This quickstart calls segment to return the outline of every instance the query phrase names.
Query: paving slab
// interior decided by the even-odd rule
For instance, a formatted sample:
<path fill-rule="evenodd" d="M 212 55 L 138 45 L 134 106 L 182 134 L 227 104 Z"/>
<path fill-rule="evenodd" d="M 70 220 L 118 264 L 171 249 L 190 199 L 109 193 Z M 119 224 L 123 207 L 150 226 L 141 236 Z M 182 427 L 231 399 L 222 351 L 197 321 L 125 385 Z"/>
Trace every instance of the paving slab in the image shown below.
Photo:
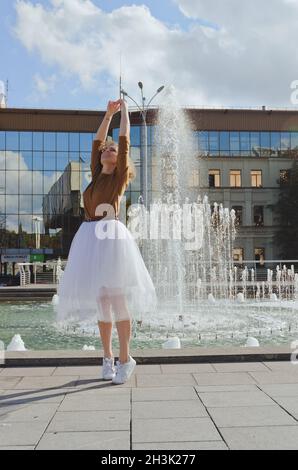
<path fill-rule="evenodd" d="M 86 411 L 64 412 L 57 412 L 54 417 L 47 431 L 48 432 L 91 431 L 104 431 L 102 430 L 110 431 L 114 430 L 117 431 L 130 429 L 130 412 L 121 410 L 109 410 L 105 411 Z"/>
<path fill-rule="evenodd" d="M 264 365 L 269 369 L 273 371 L 284 371 L 294 373 L 298 373 L 298 362 L 284 361 L 267 361 L 269 362 L 264 362 Z"/>
<path fill-rule="evenodd" d="M 208 410 L 214 421 L 217 427 L 221 428 L 224 427 L 233 427 L 256 426 L 269 426 L 274 425 L 278 426 L 287 425 L 297 425 L 297 421 L 293 418 L 285 411 L 281 409 L 277 404 L 272 406 L 241 406 L 214 408 L 216 407 L 209 407 Z"/>
<path fill-rule="evenodd" d="M 53 376 L 96 376 L 101 377 L 102 365 L 97 365 L 99 366 L 79 366 L 57 367 L 53 373 Z"/>
<path fill-rule="evenodd" d="M 144 405 L 144 402 L 134 402 L 132 406 L 132 418 L 135 419 L 166 418 L 177 418 L 182 417 L 186 418 L 197 417 L 208 417 L 208 414 L 205 408 L 202 404 L 199 399 L 195 400 L 172 400 L 156 402 L 157 401 L 147 401 Z"/>
<path fill-rule="evenodd" d="M 0 423 L 5 422 L 28 422 L 29 426 L 33 422 L 49 422 L 52 418 L 56 411 L 59 405 L 55 403 L 48 403 L 46 404 L 37 404 L 31 405 L 25 404 L 12 406 L 8 404 L 0 408 Z"/>
<path fill-rule="evenodd" d="M 174 374 L 181 373 L 197 373 L 216 372 L 216 369 L 210 364 L 200 364 L 193 363 L 189 364 L 163 364 L 160 366 L 163 373 L 170 373 Z"/>
<path fill-rule="evenodd" d="M 24 404 L 47 403 L 59 403 L 63 400 L 65 396 L 65 392 L 56 389 L 52 390 L 25 390 L 17 389 L 19 390 L 12 389 L 14 390 L 6 390 L 0 397 L 0 408 L 8 403 L 15 404 Z"/>
<path fill-rule="evenodd" d="M 212 364 L 212 365 L 217 372 L 235 372 L 256 371 L 261 371 L 268 372 L 268 367 L 264 364 L 260 362 L 259 363 L 251 362 L 239 362 L 235 363 L 232 362 L 228 363 L 216 363 Z"/>
<path fill-rule="evenodd" d="M 297 420 L 297 425 L 298 423 L 298 396 L 294 396 L 296 397 L 276 397 L 274 398 L 277 403 L 283 408 L 292 416 Z"/>
<path fill-rule="evenodd" d="M 75 396 L 70 397 L 67 395 L 60 406 L 58 411 L 89 411 L 112 410 L 128 410 L 131 408 L 130 399 L 130 395 L 116 395 L 112 396 L 108 394 L 98 394 L 91 396 L 81 394 L 79 397 Z"/>
<path fill-rule="evenodd" d="M 5 446 L 7 447 L 3 446 L 0 446 L 0 451 L 5 450 L 35 450 L 35 447 L 33 446 Z"/>
<path fill-rule="evenodd" d="M 260 384 L 259 387 L 262 390 L 270 396 L 274 398 L 274 397 L 283 396 L 294 396 L 298 398 L 298 384 L 294 383 L 295 384 L 291 384 L 285 383 L 287 384 Z"/>
<path fill-rule="evenodd" d="M 220 393 L 216 392 L 198 392 L 199 395 L 203 403 L 206 407 L 223 407 L 246 406 L 271 406 L 275 404 L 273 400 L 264 393 L 264 392 L 256 390 L 257 391 L 225 391 Z"/>
<path fill-rule="evenodd" d="M 210 418 L 201 417 L 203 418 L 179 418 L 157 419 L 135 419 L 132 424 L 132 440 L 134 443 L 155 442 L 173 442 L 171 443 L 184 441 L 220 441 L 222 440 L 220 435 Z"/>
<path fill-rule="evenodd" d="M 48 425 L 48 422 L 38 422 L 30 422 L 30 428 L 28 428 L 28 422 L 0 422 L 0 441 L 2 446 L 35 446 L 38 442 L 43 434 L 45 430 Z"/>
<path fill-rule="evenodd" d="M 233 392 L 240 391 L 238 392 L 245 391 L 255 391 L 259 390 L 258 386 L 255 384 L 245 384 L 241 385 L 237 384 L 232 384 L 234 385 L 200 385 L 194 386 L 198 393 L 199 392 L 224 392 L 235 391 Z"/>
<path fill-rule="evenodd" d="M 291 383 L 297 383 L 298 385 L 298 374 L 296 373 L 280 371 L 270 371 L 268 372 L 249 372 L 256 382 L 256 383 L 263 384 L 275 383 L 277 384 L 286 383 L 290 384 Z"/>
<path fill-rule="evenodd" d="M 262 427 L 248 427 L 226 428 L 221 428 L 221 432 L 225 441 L 231 450 L 298 450 L 298 426 L 264 426 Z"/>
<path fill-rule="evenodd" d="M 49 377 L 24 377 L 16 384 L 14 388 L 15 390 L 20 389 L 49 389 L 53 388 L 58 389 L 66 389 L 70 387 L 74 387 L 79 378 L 78 376 L 56 377 L 51 376 Z M 7 379 L 11 379 L 8 376 Z"/>
<path fill-rule="evenodd" d="M 0 389 L 13 389 L 22 379 L 22 377 L 4 377 L 0 376 Z"/>
<path fill-rule="evenodd" d="M 230 372 L 232 373 L 226 372 L 222 373 L 219 372 L 215 373 L 208 374 L 210 373 L 200 374 L 193 374 L 198 386 L 199 385 L 223 385 L 252 384 L 256 384 L 255 380 L 246 372 Z"/>
<path fill-rule="evenodd" d="M 155 400 L 159 401 L 176 400 L 186 400 L 193 399 L 197 401 L 198 397 L 194 388 L 195 387 L 190 386 L 180 387 L 182 386 L 172 387 L 144 387 L 140 388 L 132 389 L 132 398 L 133 402 L 138 401 L 151 401 Z"/>
<path fill-rule="evenodd" d="M 137 387 L 146 387 L 175 386 L 183 386 L 196 385 L 196 382 L 191 374 L 184 374 L 162 374 L 161 375 L 155 374 L 137 374 Z"/>
<path fill-rule="evenodd" d="M 1 378 L 6 377 L 11 377 L 18 376 L 22 377 L 39 376 L 43 376 L 47 377 L 52 375 L 56 368 L 54 367 L 14 367 L 10 368 L 11 367 L 4 369 L 1 375 Z"/>
<path fill-rule="evenodd" d="M 183 442 L 154 442 L 132 443 L 132 450 L 228 450 L 227 445 L 222 441 L 185 441 Z"/>
<path fill-rule="evenodd" d="M 120 450 L 130 450 L 130 433 L 128 430 L 124 431 L 115 431 L 79 432 L 59 432 L 55 433 L 49 432 L 45 433 L 36 448 L 36 450 Z"/>

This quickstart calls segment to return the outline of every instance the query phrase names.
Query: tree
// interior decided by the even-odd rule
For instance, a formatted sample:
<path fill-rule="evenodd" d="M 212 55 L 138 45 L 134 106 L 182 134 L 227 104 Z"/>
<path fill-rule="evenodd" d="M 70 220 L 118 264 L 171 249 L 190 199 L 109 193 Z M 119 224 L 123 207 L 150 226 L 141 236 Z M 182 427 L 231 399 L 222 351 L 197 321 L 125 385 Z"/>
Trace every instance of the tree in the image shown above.
<path fill-rule="evenodd" d="M 291 168 L 287 174 L 279 180 L 280 190 L 278 202 L 273 207 L 273 211 L 277 214 L 279 221 L 279 228 L 274 237 L 274 242 L 280 251 L 279 256 L 283 259 L 298 259 L 298 164 L 297 159 L 295 159 Z"/>

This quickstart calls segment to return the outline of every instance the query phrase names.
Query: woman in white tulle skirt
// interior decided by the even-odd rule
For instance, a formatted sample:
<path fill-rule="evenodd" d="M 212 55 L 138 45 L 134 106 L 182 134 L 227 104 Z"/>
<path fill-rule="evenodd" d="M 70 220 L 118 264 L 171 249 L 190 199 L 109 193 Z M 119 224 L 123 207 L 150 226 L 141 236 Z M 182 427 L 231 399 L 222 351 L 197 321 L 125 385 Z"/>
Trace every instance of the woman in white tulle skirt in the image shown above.
<path fill-rule="evenodd" d="M 120 201 L 129 183 L 135 176 L 134 166 L 129 156 L 130 136 L 130 125 L 127 105 L 124 99 L 109 101 L 106 114 L 98 130 L 92 146 L 91 163 L 92 181 L 84 192 L 85 221 L 81 224 L 72 241 L 65 269 L 57 288 L 58 302 L 56 309 L 58 321 L 74 320 L 79 321 L 97 320 L 104 352 L 102 375 L 104 379 L 112 379 L 112 383 L 124 383 L 130 376 L 136 363 L 129 353 L 129 345 L 131 337 L 131 323 L 134 316 L 147 315 L 156 309 L 157 301 L 155 289 L 136 242 L 131 233 L 118 218 Z M 108 129 L 113 115 L 121 109 L 121 115 L 118 146 L 114 141 L 106 141 Z M 119 360 L 115 369 L 112 348 L 112 322 L 115 321 L 120 344 Z"/>

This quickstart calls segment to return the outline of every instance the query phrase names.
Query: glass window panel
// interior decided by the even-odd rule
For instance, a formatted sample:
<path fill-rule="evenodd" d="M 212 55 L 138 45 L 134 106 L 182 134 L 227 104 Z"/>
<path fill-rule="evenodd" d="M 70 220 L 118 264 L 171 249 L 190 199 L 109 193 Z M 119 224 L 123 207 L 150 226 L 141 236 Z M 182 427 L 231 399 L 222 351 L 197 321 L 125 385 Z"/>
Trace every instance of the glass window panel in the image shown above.
<path fill-rule="evenodd" d="M 32 132 L 20 132 L 20 150 L 32 150 Z"/>
<path fill-rule="evenodd" d="M 219 133 L 216 131 L 210 131 L 209 136 L 209 145 L 210 151 L 217 151 L 218 153 L 219 147 Z"/>
<path fill-rule="evenodd" d="M 260 133 L 261 143 L 261 155 L 264 156 L 270 156 L 271 152 L 270 147 L 270 133 L 268 132 L 262 132 Z"/>
<path fill-rule="evenodd" d="M 33 213 L 36 214 L 41 214 L 42 212 L 42 206 L 43 196 L 41 195 L 34 195 L 32 196 L 33 208 Z"/>
<path fill-rule="evenodd" d="M 0 194 L 5 194 L 5 172 L 0 172 Z"/>
<path fill-rule="evenodd" d="M 68 164 L 68 153 L 66 152 L 58 152 L 57 155 L 57 170 L 63 172 L 66 168 Z"/>
<path fill-rule="evenodd" d="M 56 168 L 56 153 L 54 152 L 44 152 L 44 170 L 55 170 Z"/>
<path fill-rule="evenodd" d="M 92 148 L 92 134 L 90 133 L 80 133 L 80 151 L 83 152 L 91 152 Z"/>
<path fill-rule="evenodd" d="M 18 150 L 19 148 L 19 133 L 17 132 L 9 131 L 7 132 L 6 133 L 6 150 Z"/>
<path fill-rule="evenodd" d="M 281 149 L 290 149 L 290 133 L 288 132 L 281 132 Z"/>
<path fill-rule="evenodd" d="M 44 176 L 44 194 L 47 194 L 50 190 L 57 180 L 57 176 L 56 171 L 44 171 L 43 178 Z"/>
<path fill-rule="evenodd" d="M 18 151 L 14 151 L 10 150 L 8 151 L 6 151 L 6 169 L 9 170 L 17 170 L 19 167 L 19 155 Z"/>
<path fill-rule="evenodd" d="M 239 154 L 240 148 L 239 136 L 239 132 L 230 132 L 230 143 L 231 155 L 235 155 Z"/>
<path fill-rule="evenodd" d="M 243 151 L 249 151 L 250 149 L 250 133 L 248 132 L 240 132 L 240 150 Z"/>
<path fill-rule="evenodd" d="M 44 135 L 44 150 L 51 151 L 55 151 L 56 149 L 56 133 L 54 132 L 45 132 Z"/>
<path fill-rule="evenodd" d="M 199 138 L 199 150 L 203 155 L 207 155 L 209 150 L 209 136 L 207 131 L 199 131 L 198 140 Z"/>
<path fill-rule="evenodd" d="M 8 196 L 10 197 L 6 196 L 6 213 L 9 213 L 18 214 L 19 210 L 19 205 L 18 207 L 19 201 L 19 196 L 17 195 L 10 195 Z"/>
<path fill-rule="evenodd" d="M 6 188 L 7 194 L 18 194 L 19 190 L 18 188 L 19 178 L 19 173 L 18 171 L 8 170 L 6 172 Z"/>
<path fill-rule="evenodd" d="M 220 134 L 220 151 L 222 152 L 224 150 L 228 150 L 230 149 L 229 136 L 229 132 L 225 131 L 222 131 L 218 134 Z"/>
<path fill-rule="evenodd" d="M 279 155 L 280 148 L 281 144 L 280 139 L 280 132 L 271 132 L 271 155 L 275 156 Z"/>
<path fill-rule="evenodd" d="M 141 172 L 140 165 L 135 165 L 136 173 L 136 178 L 132 181 L 131 182 L 131 189 L 134 191 L 138 190 L 139 191 L 141 187 L 140 176 Z"/>
<path fill-rule="evenodd" d="M 61 132 L 57 132 L 57 151 L 68 151 L 68 133 Z"/>
<path fill-rule="evenodd" d="M 230 170 L 230 186 L 233 187 L 241 187 L 241 170 Z"/>
<path fill-rule="evenodd" d="M 32 172 L 33 180 L 33 193 L 36 194 L 43 194 L 43 176 L 42 172 L 38 171 L 34 171 Z"/>
<path fill-rule="evenodd" d="M 43 153 L 41 152 L 34 151 L 33 154 L 33 166 L 32 164 L 33 170 L 38 170 L 42 171 L 43 169 Z"/>
<path fill-rule="evenodd" d="M 5 195 L 0 194 L 0 214 L 3 213 L 1 214 L 5 213 Z M 1 215 L 0 217 L 0 224 L 1 222 Z"/>
<path fill-rule="evenodd" d="M 32 170 L 33 168 L 32 162 L 33 154 L 32 156 L 32 151 L 21 151 L 20 154 L 20 170 L 27 168 L 27 169 Z"/>
<path fill-rule="evenodd" d="M 4 170 L 5 168 L 5 151 L 1 151 L 0 149 L 0 170 Z"/>
<path fill-rule="evenodd" d="M 259 157 L 261 153 L 260 144 L 260 133 L 258 132 L 251 132 L 250 135 L 250 144 L 252 156 L 254 156 Z"/>
<path fill-rule="evenodd" d="M 114 141 L 118 142 L 119 130 L 119 128 L 116 128 L 112 130 L 112 137 Z"/>
<path fill-rule="evenodd" d="M 24 232 L 31 233 L 33 232 L 33 222 L 31 213 L 26 215 L 20 215 L 19 219 L 19 223 L 22 225 L 22 229 Z M 26 244 L 26 240 L 22 240 L 25 242 Z"/>
<path fill-rule="evenodd" d="M 69 134 L 69 150 L 72 151 L 79 151 L 79 133 L 76 133 L 72 132 L 70 133 Z"/>
<path fill-rule="evenodd" d="M 43 150 L 43 133 L 41 132 L 33 132 L 33 150 Z"/>
<path fill-rule="evenodd" d="M 32 172 L 30 171 L 20 171 L 20 194 L 32 194 Z"/>
<path fill-rule="evenodd" d="M 130 139 L 131 145 L 140 145 L 141 141 L 140 134 L 140 126 L 131 126 L 130 131 Z"/>
<path fill-rule="evenodd" d="M 131 146 L 130 149 L 130 156 L 134 162 L 140 162 L 140 147 Z"/>
<path fill-rule="evenodd" d="M 20 205 L 19 207 L 20 213 L 27 213 L 27 214 L 32 212 L 32 196 L 30 195 L 22 195 L 21 194 L 19 203 Z"/>
<path fill-rule="evenodd" d="M 294 149 L 298 148 L 298 132 L 291 132 L 291 148 Z"/>
<path fill-rule="evenodd" d="M 0 131 L 0 150 L 5 150 L 5 133 L 4 131 Z"/>
<path fill-rule="evenodd" d="M 70 151 L 69 157 L 69 161 L 74 161 L 78 162 L 80 157 L 80 153 L 78 152 L 76 152 L 72 151 L 71 153 Z"/>

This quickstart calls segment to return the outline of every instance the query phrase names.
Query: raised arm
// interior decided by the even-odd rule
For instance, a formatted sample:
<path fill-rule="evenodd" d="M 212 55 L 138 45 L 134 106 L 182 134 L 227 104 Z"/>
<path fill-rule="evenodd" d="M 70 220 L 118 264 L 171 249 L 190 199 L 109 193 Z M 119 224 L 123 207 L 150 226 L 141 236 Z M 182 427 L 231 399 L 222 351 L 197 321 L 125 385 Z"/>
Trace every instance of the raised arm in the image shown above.
<path fill-rule="evenodd" d="M 129 159 L 130 137 L 130 125 L 129 116 L 127 102 L 123 99 L 120 100 L 121 104 L 121 116 L 119 134 L 118 148 L 118 152 L 117 171 L 119 179 L 120 192 L 128 185 L 129 181 Z"/>
<path fill-rule="evenodd" d="M 112 118 L 115 113 L 119 111 L 120 107 L 120 100 L 115 101 L 109 101 L 108 103 L 107 110 L 103 119 L 98 129 L 95 137 L 92 144 L 91 161 L 91 165 L 90 165 L 92 177 L 93 178 L 98 169 L 100 165 L 99 158 L 99 153 L 98 148 L 101 143 L 106 141 L 108 131 Z"/>

